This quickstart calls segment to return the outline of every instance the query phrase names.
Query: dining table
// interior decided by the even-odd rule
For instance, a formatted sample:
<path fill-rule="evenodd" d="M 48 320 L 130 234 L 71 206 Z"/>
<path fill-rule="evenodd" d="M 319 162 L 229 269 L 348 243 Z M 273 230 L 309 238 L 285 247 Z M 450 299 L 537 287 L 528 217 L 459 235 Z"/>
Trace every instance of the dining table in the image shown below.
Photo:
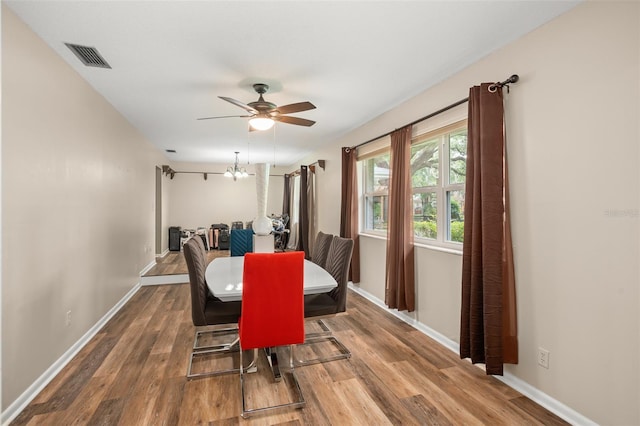
<path fill-rule="evenodd" d="M 244 265 L 244 256 L 217 257 L 210 262 L 205 271 L 205 279 L 210 292 L 224 302 L 242 301 L 242 281 Z M 303 289 L 304 295 L 326 293 L 337 287 L 337 282 L 325 269 L 309 260 L 304 259 Z M 275 380 L 282 380 L 276 352 L 274 348 L 265 348 L 265 353 Z M 247 372 L 255 372 L 255 358 Z"/>
<path fill-rule="evenodd" d="M 231 256 L 229 257 L 219 257 L 210 262 L 205 271 L 205 279 L 209 289 L 213 295 L 223 301 L 240 301 L 242 298 L 242 281 L 244 262 L 244 256 Z M 325 269 L 309 260 L 304 259 L 304 273 L 303 278 L 305 295 L 329 292 L 338 285 L 336 281 Z"/>

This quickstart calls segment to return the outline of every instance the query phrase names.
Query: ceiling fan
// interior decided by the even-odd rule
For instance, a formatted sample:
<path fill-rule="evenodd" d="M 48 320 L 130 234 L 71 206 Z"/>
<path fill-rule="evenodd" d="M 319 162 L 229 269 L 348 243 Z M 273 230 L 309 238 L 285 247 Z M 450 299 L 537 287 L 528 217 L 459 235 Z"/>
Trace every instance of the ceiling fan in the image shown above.
<path fill-rule="evenodd" d="M 272 127 L 275 121 L 283 122 L 284 123 L 309 127 L 316 123 L 314 121 L 297 117 L 292 117 L 285 114 L 288 114 L 310 110 L 316 108 L 313 104 L 308 101 L 279 106 L 264 100 L 263 94 L 267 92 L 269 88 L 268 84 L 261 83 L 252 84 L 254 89 L 259 95 L 259 100 L 246 104 L 232 98 L 219 96 L 219 98 L 231 103 L 247 111 L 251 115 L 223 116 L 197 118 L 201 120 L 236 117 L 245 118 L 250 118 L 249 123 L 252 129 L 257 130 L 266 130 Z"/>

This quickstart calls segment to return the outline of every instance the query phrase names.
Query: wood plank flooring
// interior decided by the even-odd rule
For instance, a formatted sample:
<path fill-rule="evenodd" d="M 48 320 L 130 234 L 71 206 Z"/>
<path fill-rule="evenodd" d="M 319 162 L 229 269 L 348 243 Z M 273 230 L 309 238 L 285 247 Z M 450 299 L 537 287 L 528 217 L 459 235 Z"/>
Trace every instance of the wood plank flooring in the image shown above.
<path fill-rule="evenodd" d="M 144 276 L 152 276 L 169 275 L 184 274 L 188 273 L 187 265 L 182 252 L 170 252 L 163 257 L 156 257 L 156 265 L 144 274 Z M 230 250 L 209 250 L 207 252 L 208 262 L 218 257 L 225 257 L 230 256 Z"/>
<path fill-rule="evenodd" d="M 189 380 L 185 377 L 195 330 L 191 320 L 189 284 L 142 287 L 123 308 L 22 412 L 10 425 L 236 425 L 242 423 L 261 425 L 477 425 L 558 425 L 567 423 L 494 378 L 489 376 L 413 328 L 353 292 L 349 291 L 347 313 L 325 321 L 337 337 L 353 351 L 351 359 L 295 368 L 296 373 L 308 404 L 304 409 L 260 416 L 245 420 L 240 417 L 240 387 L 238 374 Z M 271 397 L 281 384 L 274 384 L 261 357 L 258 372 L 251 376 L 253 389 L 248 381 L 251 403 L 259 403 Z M 302 356 L 309 348 L 302 347 Z"/>

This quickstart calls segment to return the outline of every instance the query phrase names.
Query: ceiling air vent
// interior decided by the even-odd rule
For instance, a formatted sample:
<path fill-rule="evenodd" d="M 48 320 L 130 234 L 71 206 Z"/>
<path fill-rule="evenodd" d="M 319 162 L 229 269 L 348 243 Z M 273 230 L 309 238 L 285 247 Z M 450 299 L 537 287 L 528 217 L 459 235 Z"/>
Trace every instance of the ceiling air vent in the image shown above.
<path fill-rule="evenodd" d="M 82 63 L 86 66 L 105 68 L 112 68 L 104 59 L 94 47 L 90 47 L 78 45 L 67 43 L 64 44 L 80 59 Z"/>

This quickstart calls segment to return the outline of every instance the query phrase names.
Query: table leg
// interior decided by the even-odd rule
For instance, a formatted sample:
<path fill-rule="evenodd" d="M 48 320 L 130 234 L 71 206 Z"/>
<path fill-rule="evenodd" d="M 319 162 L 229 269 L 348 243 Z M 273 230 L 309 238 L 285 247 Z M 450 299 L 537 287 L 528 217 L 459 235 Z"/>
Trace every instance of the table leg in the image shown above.
<path fill-rule="evenodd" d="M 282 380 L 282 377 L 280 371 L 276 349 L 275 347 L 270 347 L 268 348 L 264 348 L 264 350 L 271 368 L 275 381 L 278 382 Z"/>
<path fill-rule="evenodd" d="M 254 348 L 253 352 L 253 356 L 251 361 L 248 366 L 243 368 L 247 373 L 256 373 L 257 371 L 257 366 L 258 350 Z M 240 358 L 240 362 L 242 365 L 242 355 Z"/>

